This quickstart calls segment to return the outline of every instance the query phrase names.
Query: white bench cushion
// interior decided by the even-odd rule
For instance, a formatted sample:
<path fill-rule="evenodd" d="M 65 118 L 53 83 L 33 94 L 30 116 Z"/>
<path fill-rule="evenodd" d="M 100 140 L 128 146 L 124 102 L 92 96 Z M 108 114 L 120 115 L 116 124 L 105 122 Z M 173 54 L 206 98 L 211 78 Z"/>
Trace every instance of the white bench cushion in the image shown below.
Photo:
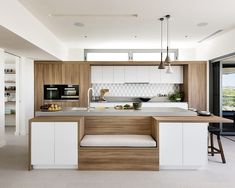
<path fill-rule="evenodd" d="M 94 147 L 98 146 L 102 147 L 156 147 L 156 142 L 151 136 L 147 135 L 85 135 L 81 141 L 80 144 L 82 146 L 88 147 L 86 146 Z"/>

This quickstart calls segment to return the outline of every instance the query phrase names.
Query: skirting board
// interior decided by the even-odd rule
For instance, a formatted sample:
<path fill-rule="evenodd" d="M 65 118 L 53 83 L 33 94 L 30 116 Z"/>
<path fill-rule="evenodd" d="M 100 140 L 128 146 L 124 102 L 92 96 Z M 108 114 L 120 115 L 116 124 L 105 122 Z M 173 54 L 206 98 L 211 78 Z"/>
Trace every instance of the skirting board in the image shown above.
<path fill-rule="evenodd" d="M 203 166 L 160 166 L 160 170 L 203 170 L 207 169 L 207 165 Z"/>
<path fill-rule="evenodd" d="M 33 169 L 78 169 L 78 166 L 76 165 L 33 165 L 33 167 L 32 165 Z"/>

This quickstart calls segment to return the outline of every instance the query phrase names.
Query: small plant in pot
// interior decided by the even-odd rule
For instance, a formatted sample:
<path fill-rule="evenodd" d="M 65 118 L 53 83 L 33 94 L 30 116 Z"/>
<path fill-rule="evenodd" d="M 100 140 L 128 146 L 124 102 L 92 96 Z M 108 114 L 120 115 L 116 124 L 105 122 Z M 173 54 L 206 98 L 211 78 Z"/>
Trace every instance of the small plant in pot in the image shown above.
<path fill-rule="evenodd" d="M 181 102 L 183 98 L 183 93 L 179 91 L 175 91 L 175 92 L 168 95 L 168 99 L 173 102 Z"/>

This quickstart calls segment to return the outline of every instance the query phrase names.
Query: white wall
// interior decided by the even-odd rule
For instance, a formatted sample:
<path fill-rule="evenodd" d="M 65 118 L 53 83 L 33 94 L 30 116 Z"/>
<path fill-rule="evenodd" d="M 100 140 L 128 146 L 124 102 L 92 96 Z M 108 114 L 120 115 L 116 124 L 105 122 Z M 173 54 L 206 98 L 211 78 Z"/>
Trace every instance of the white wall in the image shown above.
<path fill-rule="evenodd" d="M 206 41 L 201 44 L 198 45 L 196 49 L 196 56 L 197 60 L 208 60 L 222 56 L 228 54 L 235 52 L 235 29 L 234 29 L 230 31 L 214 38 L 210 40 Z"/>
<path fill-rule="evenodd" d="M 4 92 L 5 81 L 4 74 L 4 65 L 5 61 L 4 54 L 4 50 L 2 49 L 0 49 L 0 147 L 4 146 L 6 142 L 5 141 L 5 109 Z"/>
<path fill-rule="evenodd" d="M 54 34 L 52 33 L 37 19 L 22 5 L 16 0 L 7 0 L 3 2 L 5 3 L 1 3 L 0 10 L 0 25 L 4 27 L 30 42 L 35 45 L 52 55 L 61 60 L 63 60 L 67 58 L 67 49 L 63 44 L 62 42 L 58 40 Z"/>
<path fill-rule="evenodd" d="M 178 60 L 181 61 L 191 61 L 196 59 L 196 49 L 194 48 L 180 48 L 179 51 L 179 55 Z"/>
<path fill-rule="evenodd" d="M 69 49 L 68 52 L 68 59 L 67 57 L 66 61 L 84 61 L 84 49 L 75 48 L 73 49 Z"/>
<path fill-rule="evenodd" d="M 29 59 L 22 57 L 20 59 L 20 91 L 19 95 L 20 101 L 19 109 L 20 107 L 19 118 L 19 122 L 20 124 L 19 129 L 19 133 L 20 135 L 24 135 L 28 133 L 28 120 L 34 117 L 34 61 Z"/>

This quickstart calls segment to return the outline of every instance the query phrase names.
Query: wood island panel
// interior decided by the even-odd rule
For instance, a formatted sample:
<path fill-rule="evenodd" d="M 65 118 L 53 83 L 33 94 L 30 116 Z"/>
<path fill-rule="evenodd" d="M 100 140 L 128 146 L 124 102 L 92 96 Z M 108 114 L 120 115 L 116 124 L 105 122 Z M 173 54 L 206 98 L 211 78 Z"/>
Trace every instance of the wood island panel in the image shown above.
<path fill-rule="evenodd" d="M 158 150 L 155 148 L 120 148 L 106 147 L 108 148 L 102 147 L 98 148 L 84 147 L 85 148 L 80 148 L 79 153 L 79 169 L 82 170 L 159 170 L 159 165 Z"/>
<path fill-rule="evenodd" d="M 114 116 L 103 117 L 99 116 L 94 116 L 90 117 L 85 117 L 85 134 L 91 134 L 89 135 L 100 134 L 134 134 L 151 135 L 152 118 L 150 117 L 130 117 L 118 116 L 120 117 Z"/>

